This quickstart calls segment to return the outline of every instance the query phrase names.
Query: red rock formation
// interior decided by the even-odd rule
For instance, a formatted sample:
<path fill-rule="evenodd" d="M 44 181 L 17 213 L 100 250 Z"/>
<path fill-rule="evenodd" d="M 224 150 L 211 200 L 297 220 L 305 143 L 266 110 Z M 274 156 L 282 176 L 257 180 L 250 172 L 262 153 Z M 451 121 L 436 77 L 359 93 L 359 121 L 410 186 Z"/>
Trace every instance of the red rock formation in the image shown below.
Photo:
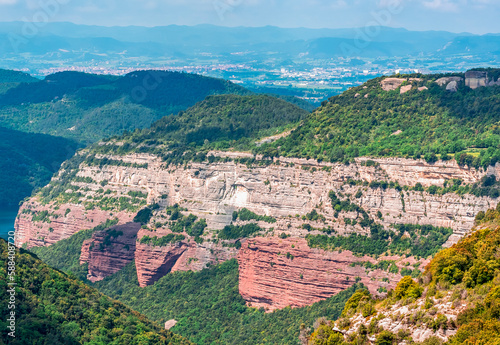
<path fill-rule="evenodd" d="M 119 271 L 134 259 L 136 244 L 137 234 L 141 226 L 141 223 L 127 223 L 127 224 L 115 226 L 107 230 L 97 232 L 93 234 L 91 242 L 84 243 L 84 247 L 89 246 L 89 251 L 88 260 L 89 264 L 88 279 L 93 282 L 102 280 L 102 279 Z M 114 234 L 121 234 L 117 237 L 111 236 Z"/>
<path fill-rule="evenodd" d="M 135 260 L 139 284 L 142 287 L 151 285 L 170 272 L 181 271 L 199 271 L 207 267 L 207 264 L 217 264 L 236 257 L 238 252 L 236 248 L 223 247 L 219 244 L 215 244 L 207 241 L 201 244 L 197 243 L 191 239 L 160 247 L 144 244 L 137 243 L 135 255 Z M 151 237 L 162 237 L 172 232 L 167 229 L 158 229 L 154 232 L 144 230 L 140 230 L 137 238 L 141 238 L 147 235 Z"/>
<path fill-rule="evenodd" d="M 356 277 L 360 277 L 363 284 L 368 287 L 371 293 L 376 294 L 379 287 L 393 288 L 402 277 L 398 274 L 393 274 L 380 270 L 367 271 L 364 267 L 359 266 L 353 267 L 349 265 L 355 262 L 369 261 L 375 263 L 375 259 L 368 257 L 356 257 L 350 251 L 334 252 L 327 252 L 322 250 L 309 248 L 305 239 L 293 238 L 288 239 L 257 237 L 244 242 L 238 255 L 239 269 L 239 290 L 242 297 L 254 307 L 263 307 L 270 311 L 288 306 L 295 307 L 303 307 L 332 296 L 354 284 Z M 389 283 L 380 280 L 388 277 Z"/>
<path fill-rule="evenodd" d="M 65 204 L 55 211 L 54 205 L 42 205 L 32 199 L 32 200 L 23 204 L 20 210 L 15 224 L 17 245 L 22 246 L 25 242 L 29 248 L 39 246 L 48 246 L 64 239 L 68 238 L 80 230 L 91 229 L 109 219 L 118 218 L 120 224 L 131 222 L 136 213 L 118 212 L 112 213 L 98 209 L 90 210 L 85 210 L 84 205 Z M 51 215 L 47 217 L 50 222 L 32 222 L 33 212 L 39 213 L 47 210 Z"/>
<path fill-rule="evenodd" d="M 90 248 L 93 242 L 93 240 L 92 239 L 88 239 L 84 241 L 82 245 L 80 259 L 80 265 L 82 265 L 85 263 L 89 262 L 90 258 Z"/>
<path fill-rule="evenodd" d="M 138 243 L 135 252 L 135 261 L 139 285 L 143 287 L 151 285 L 159 279 L 169 273 L 181 255 L 186 251 L 188 246 L 184 242 L 180 242 L 173 244 L 169 244 L 162 247 L 157 247 L 147 244 L 142 244 Z"/>

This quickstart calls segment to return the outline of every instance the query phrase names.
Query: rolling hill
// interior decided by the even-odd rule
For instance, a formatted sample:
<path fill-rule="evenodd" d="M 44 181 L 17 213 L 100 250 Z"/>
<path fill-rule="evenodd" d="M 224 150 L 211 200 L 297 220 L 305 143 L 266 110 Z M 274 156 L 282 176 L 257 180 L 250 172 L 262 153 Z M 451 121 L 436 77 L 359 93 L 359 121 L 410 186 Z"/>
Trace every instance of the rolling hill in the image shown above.
<path fill-rule="evenodd" d="M 251 94 L 246 89 L 223 80 L 190 74 L 161 71 L 137 71 L 121 77 L 96 75 L 74 72 L 61 72 L 48 76 L 43 80 L 28 83 L 24 82 L 7 90 L 4 94 L 0 94 L 0 125 L 10 128 L 27 132 L 36 132 L 70 138 L 86 144 L 97 141 L 106 137 L 149 126 L 155 121 L 166 115 L 174 114 L 189 107 L 202 100 L 208 95 L 233 93 L 238 94 Z"/>

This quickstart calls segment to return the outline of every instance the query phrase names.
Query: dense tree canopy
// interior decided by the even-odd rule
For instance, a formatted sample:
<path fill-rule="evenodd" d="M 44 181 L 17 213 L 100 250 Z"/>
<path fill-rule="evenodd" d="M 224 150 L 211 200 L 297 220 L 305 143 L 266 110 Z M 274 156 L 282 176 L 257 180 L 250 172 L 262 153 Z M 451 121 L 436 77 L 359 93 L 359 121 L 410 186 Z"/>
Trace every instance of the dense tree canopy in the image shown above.
<path fill-rule="evenodd" d="M 0 286 L 2 290 L 0 312 L 4 316 L 0 321 L 0 342 L 8 344 L 45 344 L 49 345 L 92 344 L 135 344 L 139 345 L 176 344 L 190 344 L 187 340 L 170 332 L 124 305 L 105 296 L 71 276 L 49 267 L 35 256 L 21 249 L 17 250 L 13 259 L 15 263 L 16 303 L 16 323 L 15 338 L 8 337 L 7 318 L 10 312 L 8 301 L 11 294 L 7 293 L 8 274 L 8 246 L 4 239 L 0 239 Z"/>

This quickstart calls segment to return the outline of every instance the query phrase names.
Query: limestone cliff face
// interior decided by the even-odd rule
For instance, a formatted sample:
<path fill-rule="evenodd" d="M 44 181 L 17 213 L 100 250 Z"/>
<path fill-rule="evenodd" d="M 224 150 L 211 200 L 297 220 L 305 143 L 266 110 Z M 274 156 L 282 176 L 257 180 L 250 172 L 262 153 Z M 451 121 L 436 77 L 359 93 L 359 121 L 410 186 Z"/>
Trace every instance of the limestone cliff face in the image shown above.
<path fill-rule="evenodd" d="M 105 208 L 99 201 L 111 196 L 117 199 L 137 194 L 144 195 L 143 204 L 159 203 L 161 210 L 176 203 L 201 219 L 206 219 L 210 231 L 206 233 L 203 243 L 199 244 L 186 234 L 187 239 L 160 247 L 138 243 L 144 235 L 163 236 L 171 232 L 167 227 L 156 229 L 155 235 L 145 228 L 128 239 L 113 238 L 103 252 L 97 250 L 106 240 L 101 233 L 83 244 L 81 262 L 89 262 L 89 278 L 99 280 L 121 268 L 128 262 L 135 260 L 141 286 L 150 285 L 168 272 L 180 270 L 200 270 L 210 263 L 214 264 L 238 256 L 241 267 L 241 293 L 250 303 L 271 309 L 280 308 L 286 305 L 299 306 L 330 296 L 352 284 L 354 277 L 359 276 L 365 284 L 375 290 L 381 285 L 372 281 L 362 268 L 348 266 L 359 259 L 348 253 L 328 253 L 308 248 L 304 238 L 309 232 L 302 227 L 305 222 L 302 217 L 314 210 L 325 218 L 317 221 L 306 221 L 314 228 L 330 227 L 337 234 L 366 233 L 368 229 L 344 223 L 344 218 L 357 216 L 344 212 L 336 218 L 330 203 L 329 191 L 333 191 L 343 198 L 360 206 L 377 222 L 387 228 L 394 224 L 426 224 L 453 228 L 454 234 L 447 245 L 454 243 L 471 228 L 476 214 L 496 205 L 497 201 L 489 198 L 454 194 L 434 195 L 424 192 L 398 190 L 394 188 L 372 188 L 357 182 L 388 181 L 396 182 L 403 186 L 415 186 L 418 182 L 425 187 L 433 185 L 442 186 L 447 179 L 461 179 L 465 184 L 478 182 L 486 173 L 500 176 L 500 163 L 486 171 L 464 168 L 451 161 L 428 164 L 424 161 L 395 158 L 375 159 L 360 158 L 350 165 L 321 163 L 312 160 L 282 158 L 267 166 L 257 165 L 250 167 L 230 161 L 214 163 L 192 163 L 185 167 L 165 167 L 158 157 L 144 154 L 105 157 L 131 164 L 123 165 L 88 166 L 82 163 L 77 174 L 79 180 L 92 182 L 74 182 L 82 196 L 77 203 L 41 205 L 36 196 L 23 205 L 16 223 L 18 243 L 29 247 L 50 245 L 83 229 L 92 228 L 108 219 L 118 217 L 120 225 L 130 223 L 137 212 Z M 255 213 L 275 217 L 276 223 L 258 223 L 265 231 L 262 238 L 251 239 L 244 243 L 239 254 L 237 250 L 212 241 L 216 231 L 231 223 L 233 211 L 246 208 Z M 289 242 L 265 237 L 277 232 L 285 232 L 292 236 Z M 232 158 L 244 157 L 248 154 L 212 152 L 211 155 Z M 293 254 L 294 260 L 278 255 L 276 251 Z M 289 296 L 281 301 L 276 297 L 285 292 Z M 398 279 L 388 276 L 390 284 Z M 384 216 L 380 220 L 377 216 L 378 211 Z M 162 219 L 151 220 L 151 225 Z M 274 267 L 269 263 L 276 260 Z M 342 274 L 336 268 L 344 270 Z"/>

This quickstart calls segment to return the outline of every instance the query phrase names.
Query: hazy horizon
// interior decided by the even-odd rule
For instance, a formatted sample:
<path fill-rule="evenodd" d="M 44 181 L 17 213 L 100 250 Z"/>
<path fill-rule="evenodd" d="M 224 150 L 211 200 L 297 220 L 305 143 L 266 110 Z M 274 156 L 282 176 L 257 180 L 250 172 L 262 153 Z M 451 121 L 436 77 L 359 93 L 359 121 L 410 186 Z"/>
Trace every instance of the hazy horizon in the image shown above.
<path fill-rule="evenodd" d="M 277 0 L 271 1 L 255 0 L 152 0 L 141 2 L 134 0 L 110 0 L 98 2 L 91 0 L 83 0 L 75 3 L 70 0 L 47 0 L 39 2 L 32 0 L 0 0 L 0 22 L 22 21 L 39 22 L 68 22 L 81 25 L 116 26 L 144 26 L 149 27 L 175 25 L 193 26 L 206 24 L 230 27 L 255 27 L 274 26 L 282 28 L 339 29 L 359 28 L 376 24 L 396 28 L 402 28 L 412 31 L 446 31 L 456 33 L 466 32 L 476 34 L 500 33 L 500 24 L 497 19 L 500 12 L 500 3 L 493 0 L 428 0 L 424 1 L 406 0 L 356 0 L 349 2 L 342 0 L 313 0 L 306 3 L 296 0 Z"/>

